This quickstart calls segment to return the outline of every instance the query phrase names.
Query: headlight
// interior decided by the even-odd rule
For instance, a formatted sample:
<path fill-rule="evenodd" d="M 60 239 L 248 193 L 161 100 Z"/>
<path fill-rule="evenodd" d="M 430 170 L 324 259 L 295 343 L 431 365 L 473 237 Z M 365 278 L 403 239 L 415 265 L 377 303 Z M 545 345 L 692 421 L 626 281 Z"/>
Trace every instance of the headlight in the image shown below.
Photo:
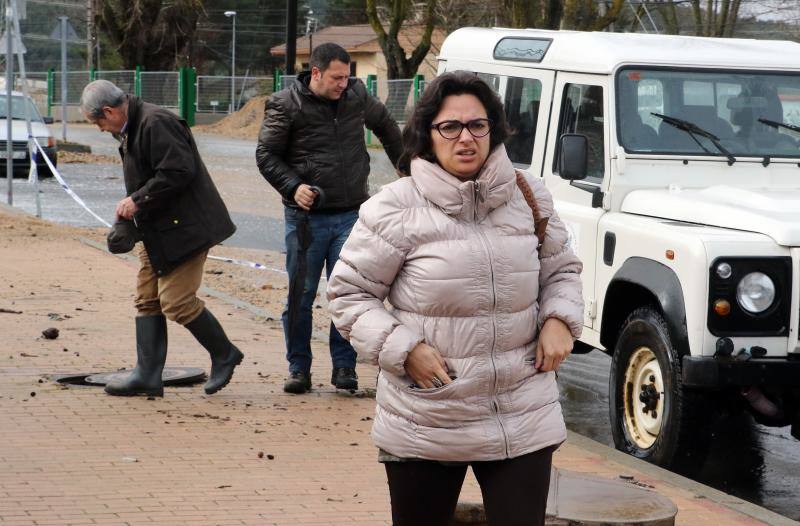
<path fill-rule="evenodd" d="M 722 279 L 727 279 L 731 277 L 732 273 L 732 268 L 730 264 L 724 262 L 717 265 L 716 270 L 717 275 Z"/>
<path fill-rule="evenodd" d="M 763 273 L 759 272 L 751 272 L 743 277 L 738 284 L 736 296 L 739 304 L 745 311 L 754 314 L 759 314 L 767 310 L 774 303 L 776 290 L 774 283 L 770 277 Z"/>

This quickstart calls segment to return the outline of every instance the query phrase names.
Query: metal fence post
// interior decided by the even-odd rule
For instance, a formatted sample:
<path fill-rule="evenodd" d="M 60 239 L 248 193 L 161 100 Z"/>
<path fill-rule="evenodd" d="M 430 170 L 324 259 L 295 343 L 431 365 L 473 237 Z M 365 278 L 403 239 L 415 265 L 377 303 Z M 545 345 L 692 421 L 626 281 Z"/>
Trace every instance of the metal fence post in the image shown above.
<path fill-rule="evenodd" d="M 275 73 L 272 77 L 272 93 L 274 93 L 281 90 L 281 72 L 280 68 L 275 68 Z"/>
<path fill-rule="evenodd" d="M 186 120 L 185 93 L 185 86 L 186 82 L 184 71 L 184 67 L 179 67 L 178 72 L 178 108 L 180 116 L 185 120 Z"/>
<path fill-rule="evenodd" d="M 366 81 L 367 92 L 372 96 L 377 97 L 377 76 L 374 74 L 368 74 Z M 372 145 L 372 131 L 367 127 L 366 136 L 366 145 Z"/>
<path fill-rule="evenodd" d="M 414 82 L 414 103 L 416 104 L 419 99 L 422 90 L 424 86 L 424 76 L 419 74 L 415 75 L 413 80 Z"/>
<path fill-rule="evenodd" d="M 195 126 L 196 108 L 196 69 L 189 67 L 182 67 L 179 71 L 179 111 L 182 118 L 186 121 L 189 126 Z"/>
<path fill-rule="evenodd" d="M 97 79 L 97 70 L 93 68 L 89 71 L 90 82 L 92 82 Z"/>
<path fill-rule="evenodd" d="M 47 116 L 52 118 L 52 108 L 54 97 L 54 91 L 55 87 L 54 82 L 54 68 L 49 68 L 47 72 Z"/>
<path fill-rule="evenodd" d="M 134 95 L 141 98 L 141 67 L 137 65 L 135 69 L 134 86 Z"/>

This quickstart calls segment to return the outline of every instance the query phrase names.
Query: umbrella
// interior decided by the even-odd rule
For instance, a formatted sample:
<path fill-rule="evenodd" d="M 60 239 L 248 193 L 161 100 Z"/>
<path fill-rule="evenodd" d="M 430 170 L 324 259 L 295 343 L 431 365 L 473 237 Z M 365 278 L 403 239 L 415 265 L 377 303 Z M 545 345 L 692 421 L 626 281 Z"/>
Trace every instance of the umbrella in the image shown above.
<path fill-rule="evenodd" d="M 299 314 L 307 272 L 307 251 L 313 239 L 309 221 L 309 211 L 300 209 L 300 218 L 297 224 L 297 239 L 298 245 L 297 264 L 294 275 L 290 281 L 288 299 L 288 343 L 291 350 L 295 334 L 296 322 Z M 316 196 L 311 208 L 319 208 L 324 200 L 324 194 L 320 188 L 315 186 L 310 188 L 315 192 Z"/>

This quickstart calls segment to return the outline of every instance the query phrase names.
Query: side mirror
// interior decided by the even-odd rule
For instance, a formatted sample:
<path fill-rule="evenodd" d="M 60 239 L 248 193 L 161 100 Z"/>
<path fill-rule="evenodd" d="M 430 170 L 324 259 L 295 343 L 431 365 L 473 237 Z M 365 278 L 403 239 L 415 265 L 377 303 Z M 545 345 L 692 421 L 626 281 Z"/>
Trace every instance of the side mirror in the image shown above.
<path fill-rule="evenodd" d="M 54 122 L 54 118 L 50 116 L 44 116 L 43 119 L 44 124 L 53 124 Z"/>
<path fill-rule="evenodd" d="M 560 177 L 571 181 L 584 179 L 587 175 L 588 159 L 588 141 L 585 135 L 579 134 L 563 134 L 560 138 L 558 164 L 559 173 Z"/>

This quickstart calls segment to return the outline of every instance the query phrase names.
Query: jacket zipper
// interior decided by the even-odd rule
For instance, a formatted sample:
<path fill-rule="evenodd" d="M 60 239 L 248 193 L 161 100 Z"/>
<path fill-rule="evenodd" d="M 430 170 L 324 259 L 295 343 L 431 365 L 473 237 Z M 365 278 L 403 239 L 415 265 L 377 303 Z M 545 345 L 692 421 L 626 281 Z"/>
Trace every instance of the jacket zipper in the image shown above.
<path fill-rule="evenodd" d="M 343 175 L 347 173 L 344 166 L 341 145 L 342 142 L 339 136 L 339 127 L 338 116 L 340 112 L 341 106 L 344 102 L 345 95 L 344 91 L 337 104 L 334 116 L 335 135 L 337 144 L 337 148 L 339 156 L 340 174 L 340 179 L 343 186 L 345 198 L 345 203 L 350 203 L 347 177 Z"/>
<path fill-rule="evenodd" d="M 498 377 L 495 359 L 496 335 L 497 331 L 496 324 L 496 314 L 497 298 L 495 288 L 495 283 L 492 253 L 489 244 L 479 226 L 478 221 L 478 203 L 481 197 L 480 192 L 479 183 L 474 180 L 473 185 L 474 192 L 473 213 L 475 229 L 488 256 L 489 264 L 492 298 L 492 342 L 490 356 L 492 367 L 494 385 L 491 403 L 493 411 L 503 438 L 504 447 L 506 458 L 510 457 L 508 438 L 499 410 L 499 405 L 496 395 L 498 391 Z"/>

